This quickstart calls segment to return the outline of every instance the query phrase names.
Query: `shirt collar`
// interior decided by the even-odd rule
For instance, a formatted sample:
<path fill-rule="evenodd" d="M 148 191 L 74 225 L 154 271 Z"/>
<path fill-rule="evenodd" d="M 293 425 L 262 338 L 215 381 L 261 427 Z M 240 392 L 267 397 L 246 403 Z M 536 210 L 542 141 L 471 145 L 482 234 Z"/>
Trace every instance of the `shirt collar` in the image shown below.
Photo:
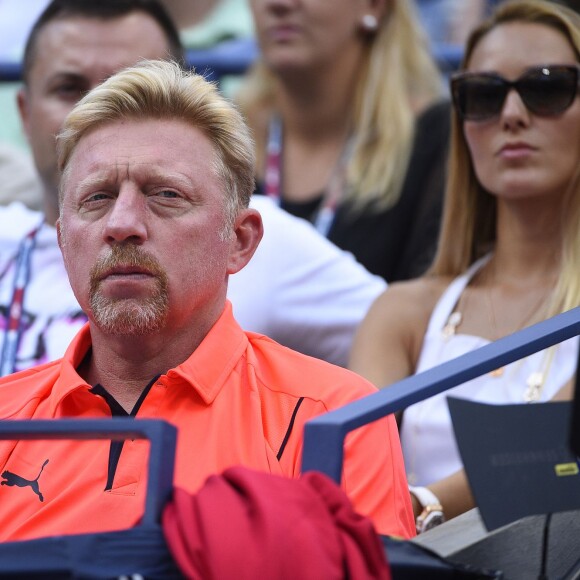
<path fill-rule="evenodd" d="M 197 348 L 188 359 L 166 374 L 170 379 L 177 375 L 190 384 L 199 394 L 206 404 L 211 404 L 220 391 L 246 349 L 248 344 L 248 338 L 234 318 L 231 303 L 227 300 L 224 310 L 214 325 Z"/>
<path fill-rule="evenodd" d="M 211 404 L 224 385 L 248 345 L 247 337 L 234 318 L 231 303 L 227 300 L 224 310 L 214 325 L 194 352 L 183 363 L 165 373 L 169 379 L 179 378 L 185 381 L 195 389 L 206 404 Z M 90 388 L 78 374 L 76 370 L 83 360 L 92 344 L 88 322 L 77 334 L 67 349 L 61 361 L 60 372 L 53 389 L 54 410 L 63 398 L 80 387 Z"/>
<path fill-rule="evenodd" d="M 60 362 L 60 371 L 57 378 L 51 393 L 51 406 L 52 415 L 56 417 L 56 410 L 61 401 L 68 395 L 79 388 L 84 386 L 87 390 L 91 387 L 80 377 L 76 370 L 83 360 L 91 346 L 91 340 L 89 323 L 86 323 L 72 340 Z"/>

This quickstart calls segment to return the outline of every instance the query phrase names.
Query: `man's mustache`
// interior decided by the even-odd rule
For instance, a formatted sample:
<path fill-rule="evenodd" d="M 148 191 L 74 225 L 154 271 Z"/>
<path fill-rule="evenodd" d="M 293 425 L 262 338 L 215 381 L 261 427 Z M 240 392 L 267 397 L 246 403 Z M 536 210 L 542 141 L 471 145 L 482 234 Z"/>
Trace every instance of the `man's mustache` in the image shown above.
<path fill-rule="evenodd" d="M 150 275 L 160 278 L 164 286 L 167 282 L 167 277 L 166 273 L 156 258 L 152 255 L 135 244 L 122 244 L 118 245 L 113 245 L 109 254 L 98 259 L 90 271 L 90 277 L 91 291 L 95 290 L 103 278 L 112 273 L 120 268 L 134 268 L 140 270 Z"/>

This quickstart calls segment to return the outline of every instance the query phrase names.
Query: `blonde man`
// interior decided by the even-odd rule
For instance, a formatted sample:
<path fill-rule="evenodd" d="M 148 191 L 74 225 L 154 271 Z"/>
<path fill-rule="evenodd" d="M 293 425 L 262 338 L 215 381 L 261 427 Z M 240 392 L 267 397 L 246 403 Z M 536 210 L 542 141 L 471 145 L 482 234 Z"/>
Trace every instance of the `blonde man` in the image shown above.
<path fill-rule="evenodd" d="M 129 416 L 165 419 L 179 427 L 175 485 L 194 493 L 209 475 L 237 463 L 290 478 L 300 475 L 303 424 L 310 418 L 374 391 L 369 383 L 350 372 L 287 349 L 261 335 L 244 332 L 235 321 L 226 298 L 228 278 L 248 264 L 262 237 L 261 214 L 248 206 L 253 174 L 252 143 L 241 115 L 200 76 L 183 72 L 177 64 L 157 60 L 119 72 L 87 95 L 72 111 L 59 138 L 59 164 L 63 174 L 60 191 L 59 241 L 72 288 L 89 321 L 72 342 L 62 360 L 0 380 L 0 407 L 3 417 L 20 418 Z M 48 534 L 118 529 L 136 524 L 142 512 L 146 450 L 138 441 L 111 448 L 108 442 L 4 443 L 0 449 L 3 470 L 33 480 L 32 469 L 46 461 L 40 484 L 43 502 L 25 489 L 0 485 L 0 527 L 3 539 L 35 537 Z M 357 509 L 372 518 L 379 532 L 412 536 L 412 520 L 396 426 L 389 418 L 354 433 L 346 442 L 344 486 Z"/>

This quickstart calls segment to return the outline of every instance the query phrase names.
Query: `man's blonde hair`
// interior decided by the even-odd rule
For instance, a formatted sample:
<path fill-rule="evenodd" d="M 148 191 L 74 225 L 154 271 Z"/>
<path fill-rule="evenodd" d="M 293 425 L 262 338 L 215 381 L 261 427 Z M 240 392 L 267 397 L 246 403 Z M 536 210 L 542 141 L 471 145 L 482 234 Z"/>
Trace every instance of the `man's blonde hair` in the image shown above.
<path fill-rule="evenodd" d="M 184 71 L 178 63 L 165 61 L 144 61 L 134 66 L 118 72 L 86 95 L 69 114 L 57 139 L 58 160 L 59 168 L 63 173 L 60 190 L 59 201 L 62 209 L 63 188 L 66 182 L 68 165 L 76 146 L 83 136 L 105 124 L 124 119 L 177 119 L 190 124 L 200 130 L 210 139 L 216 155 L 215 170 L 224 185 L 226 216 L 230 226 L 240 209 L 247 207 L 254 188 L 254 145 L 248 128 L 241 115 L 231 103 L 220 95 L 216 87 L 201 76 L 191 71 Z"/>

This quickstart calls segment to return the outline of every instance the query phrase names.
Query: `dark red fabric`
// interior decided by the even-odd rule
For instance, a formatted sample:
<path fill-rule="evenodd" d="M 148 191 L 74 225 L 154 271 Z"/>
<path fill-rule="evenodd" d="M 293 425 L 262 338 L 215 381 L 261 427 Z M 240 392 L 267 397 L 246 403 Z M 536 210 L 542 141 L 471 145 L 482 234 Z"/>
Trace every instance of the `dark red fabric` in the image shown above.
<path fill-rule="evenodd" d="M 291 579 L 311 580 L 352 578 L 390 580 L 391 576 L 381 543 L 369 519 L 356 513 L 342 490 L 331 480 L 320 473 L 310 472 L 297 479 L 284 478 L 240 467 L 226 469 L 222 475 L 211 476 L 197 494 L 193 495 L 177 488 L 163 515 L 163 529 L 171 552 L 184 574 L 191 579 Z"/>

